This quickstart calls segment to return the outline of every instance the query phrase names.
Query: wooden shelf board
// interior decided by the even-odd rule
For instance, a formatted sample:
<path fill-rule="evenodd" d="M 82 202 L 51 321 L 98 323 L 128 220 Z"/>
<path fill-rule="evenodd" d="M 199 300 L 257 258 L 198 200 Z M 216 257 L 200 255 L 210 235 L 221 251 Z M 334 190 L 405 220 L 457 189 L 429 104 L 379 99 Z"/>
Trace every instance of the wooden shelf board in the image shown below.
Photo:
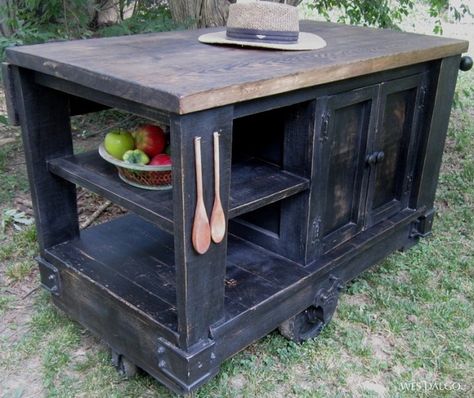
<path fill-rule="evenodd" d="M 240 215 L 270 204 L 301 192 L 309 187 L 309 181 L 304 178 L 282 170 L 278 167 L 269 163 L 256 159 L 252 159 L 232 165 L 230 197 L 230 210 L 229 218 L 233 218 Z"/>
<path fill-rule="evenodd" d="M 173 203 L 171 190 L 159 191 L 153 191 L 133 187 L 121 181 L 114 166 L 103 160 L 94 150 L 90 152 L 49 160 L 49 168 L 51 172 L 67 180 L 84 187 L 130 210 L 162 228 L 166 231 L 172 233 L 173 229 Z M 285 198 L 307 189 L 309 185 L 309 180 L 281 170 L 276 166 L 254 159 L 232 165 L 231 190 L 229 219 Z"/>
<path fill-rule="evenodd" d="M 102 159 L 96 151 L 89 152 L 55 159 L 49 161 L 49 168 L 51 172 L 67 180 L 84 187 L 134 212 L 139 215 L 144 216 L 149 220 L 169 232 L 173 232 L 173 217 L 172 194 L 171 190 L 154 191 L 137 188 L 124 183 L 118 176 L 116 168 Z"/>
<path fill-rule="evenodd" d="M 60 244 L 46 250 L 45 259 L 55 264 L 63 264 L 95 282 L 116 297 L 143 312 L 164 327 L 175 333 L 177 329 L 176 300 L 176 282 L 173 247 L 173 236 L 135 215 L 127 215 L 106 223 L 83 230 L 80 238 Z M 225 285 L 225 317 L 227 321 L 254 307 L 310 273 L 302 267 L 230 235 L 228 246 L 228 256 Z"/>

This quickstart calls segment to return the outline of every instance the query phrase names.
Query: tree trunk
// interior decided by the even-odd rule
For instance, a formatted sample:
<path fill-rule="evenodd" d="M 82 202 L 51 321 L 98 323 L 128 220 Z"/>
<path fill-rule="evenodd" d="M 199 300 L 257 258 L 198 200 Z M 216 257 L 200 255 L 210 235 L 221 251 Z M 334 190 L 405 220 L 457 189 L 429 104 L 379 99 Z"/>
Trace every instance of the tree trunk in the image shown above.
<path fill-rule="evenodd" d="M 203 0 L 169 0 L 169 6 L 173 20 L 178 23 L 186 25 L 190 28 L 194 28 L 198 27 L 198 23 L 200 19 L 200 14 Z"/>
<path fill-rule="evenodd" d="M 4 15 L 4 17 L 2 21 L 0 21 L 0 32 L 2 36 L 7 37 L 11 36 L 13 32 L 8 24 L 5 20 L 5 19 L 9 19 L 13 17 L 12 13 L 14 12 L 13 8 L 11 7 L 10 2 L 9 0 L 0 0 L 0 10 L 5 10 Z"/>
<path fill-rule="evenodd" d="M 200 20 L 199 23 L 199 27 L 224 26 L 226 22 L 228 14 L 228 9 L 230 2 L 226 0 L 203 0 L 201 10 Z"/>
<path fill-rule="evenodd" d="M 236 0 L 169 0 L 169 5 L 173 20 L 178 23 L 183 24 L 190 28 L 208 27 L 219 26 L 224 26 L 226 22 L 228 14 L 228 8 L 231 3 L 235 3 Z M 302 0 L 287 0 L 286 3 L 292 5 L 296 6 L 301 3 Z M 274 2 L 285 3 L 286 0 L 269 0 Z"/>

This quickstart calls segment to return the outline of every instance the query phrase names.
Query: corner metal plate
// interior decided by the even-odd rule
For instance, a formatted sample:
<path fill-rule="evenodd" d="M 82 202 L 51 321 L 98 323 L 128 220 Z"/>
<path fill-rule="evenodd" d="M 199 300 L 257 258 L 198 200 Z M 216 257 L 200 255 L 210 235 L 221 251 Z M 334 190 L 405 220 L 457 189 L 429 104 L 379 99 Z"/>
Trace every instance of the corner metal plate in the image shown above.
<path fill-rule="evenodd" d="M 41 285 L 52 294 L 58 296 L 61 294 L 61 283 L 59 271 L 57 268 L 39 256 L 37 259 L 36 259 L 39 265 L 40 272 L 41 278 Z"/>

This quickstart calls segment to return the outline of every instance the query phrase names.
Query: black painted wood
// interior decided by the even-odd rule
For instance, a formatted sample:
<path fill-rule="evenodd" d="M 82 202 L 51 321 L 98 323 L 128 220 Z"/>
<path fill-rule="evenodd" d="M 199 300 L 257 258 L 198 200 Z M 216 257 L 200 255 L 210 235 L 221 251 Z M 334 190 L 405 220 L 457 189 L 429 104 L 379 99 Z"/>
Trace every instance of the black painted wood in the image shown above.
<path fill-rule="evenodd" d="M 308 179 L 311 175 L 313 164 L 314 114 L 315 101 L 311 101 L 292 106 L 283 108 L 237 120 L 234 126 L 234 146 L 233 157 L 238 158 L 248 156 L 255 156 L 274 163 L 286 171 Z M 285 200 L 281 196 L 278 206 L 268 207 L 239 218 L 232 222 L 230 228 L 233 233 L 296 262 L 306 263 L 306 245 L 307 223 L 309 207 L 309 191 L 305 190 Z M 252 186 L 259 187 L 258 180 L 253 180 Z"/>
<path fill-rule="evenodd" d="M 441 164 L 444 145 L 446 139 L 447 131 L 458 71 L 460 56 L 453 56 L 440 61 L 432 76 L 433 80 L 431 86 L 427 92 L 427 97 L 428 101 L 425 105 L 428 119 L 423 127 L 423 135 L 416 166 L 417 170 L 414 180 L 414 187 L 413 195 L 411 199 L 412 206 L 416 208 L 423 206 L 428 210 L 433 208 L 434 201 Z"/>
<path fill-rule="evenodd" d="M 5 96 L 5 100 L 6 104 L 8 119 L 10 124 L 16 126 L 20 125 L 20 122 L 16 102 L 16 93 L 14 87 L 14 81 L 11 70 L 12 70 L 12 66 L 10 64 L 3 62 L 1 68 L 2 66 L 2 79 Z"/>
<path fill-rule="evenodd" d="M 125 207 L 142 216 L 171 233 L 173 232 L 173 213 L 172 190 L 153 191 L 137 188 L 125 183 L 118 177 L 117 170 L 114 166 L 104 160 L 99 156 L 97 151 L 92 151 L 86 153 L 53 159 L 48 162 L 49 170 L 53 173 L 73 183 L 80 185 Z"/>
<path fill-rule="evenodd" d="M 315 169 L 313 178 L 312 201 L 308 239 L 313 259 L 349 239 L 362 230 L 365 216 L 365 203 L 367 195 L 368 169 L 366 163 L 368 135 L 375 129 L 377 113 L 377 98 L 378 86 L 376 85 L 320 99 L 317 112 L 317 151 L 315 151 Z"/>
<path fill-rule="evenodd" d="M 254 158 L 248 160 L 233 164 L 231 172 L 231 179 L 230 202 L 229 218 L 233 218 L 294 195 L 307 189 L 309 185 L 308 179 L 287 171 L 269 163 Z"/>
<path fill-rule="evenodd" d="M 277 293 L 280 289 L 269 281 L 257 275 L 237 266 L 227 266 L 226 279 L 226 294 L 231 300 L 240 304 L 246 308 L 251 308 L 255 306 Z M 250 256 L 251 252 L 246 254 Z"/>
<path fill-rule="evenodd" d="M 415 150 L 416 134 L 422 124 L 422 111 L 426 95 L 425 74 L 420 74 L 396 80 L 382 84 L 379 93 L 379 106 L 377 127 L 369 139 L 370 145 L 368 153 L 378 155 L 376 163 L 370 167 L 369 194 L 367 200 L 365 226 L 367 228 L 395 214 L 408 206 L 408 200 L 412 186 L 413 176 L 413 154 Z"/>
<path fill-rule="evenodd" d="M 230 190 L 233 107 L 226 107 L 204 112 L 182 116 L 171 117 L 171 151 L 173 155 L 173 170 L 179 171 L 173 173 L 173 181 L 174 231 L 178 320 L 178 329 L 180 336 L 180 348 L 186 349 L 208 338 L 210 325 L 224 319 L 224 293 L 225 261 L 227 250 L 227 238 L 219 244 L 212 244 L 205 254 L 200 255 L 193 249 L 191 238 L 196 202 L 196 178 L 194 144 L 195 137 L 201 137 L 203 185 L 205 207 L 209 218 L 213 206 L 214 190 L 213 133 L 217 131 L 220 135 L 220 193 L 227 225 Z"/>
<path fill-rule="evenodd" d="M 87 113 L 94 110 L 101 110 L 105 107 L 116 108 L 157 122 L 164 125 L 169 125 L 169 113 L 156 108 L 150 107 L 137 102 L 124 99 L 122 96 L 110 94 L 99 90 L 95 86 L 89 87 L 56 77 L 37 72 L 34 75 L 34 79 L 37 84 L 72 95 L 74 97 L 82 98 L 82 104 L 74 99 L 72 101 L 71 115 L 78 114 Z M 89 100 L 92 104 L 86 102 L 83 100 Z"/>
<path fill-rule="evenodd" d="M 249 244 L 244 240 L 238 239 L 229 240 L 227 261 L 228 267 L 234 265 L 243 269 L 253 274 L 257 277 L 262 278 L 281 289 L 286 287 L 296 282 L 309 274 L 304 268 L 295 263 L 289 261 L 283 257 L 275 256 L 264 250 L 249 249 Z M 231 287 L 231 283 L 227 283 Z"/>
<path fill-rule="evenodd" d="M 173 233 L 173 203 L 171 190 L 151 191 L 133 187 L 125 183 L 118 177 L 116 168 L 102 159 L 95 150 L 89 152 L 48 160 L 49 170 L 53 173 L 67 180 L 84 187 L 119 204 L 152 222 L 169 232 Z M 232 172 L 229 219 L 275 202 L 296 194 L 307 189 L 309 183 L 307 179 L 281 169 L 275 165 L 256 159 L 250 159 L 232 165 Z"/>
<path fill-rule="evenodd" d="M 33 74 L 29 71 L 13 66 L 11 71 L 14 79 L 15 95 L 17 106 L 17 110 L 22 128 L 22 135 L 33 206 L 41 253 L 48 247 L 61 242 L 72 239 L 78 235 L 79 231 L 77 216 L 76 192 L 74 184 L 54 176 L 48 170 L 47 161 L 52 158 L 73 154 L 72 141 L 69 120 L 68 98 L 65 94 L 38 86 L 34 81 Z"/>
<path fill-rule="evenodd" d="M 141 312 L 157 322 L 160 329 L 167 337 L 176 339 L 177 324 L 176 309 L 159 296 L 162 292 L 153 293 L 144 288 L 127 274 L 134 262 L 127 259 L 118 259 L 112 255 L 107 256 L 107 249 L 102 242 L 108 242 L 101 236 L 90 234 L 83 238 L 74 240 L 45 250 L 44 258 L 56 266 L 66 266 L 81 274 L 81 277 L 90 279 L 107 291 L 107 294 L 119 297 L 123 302 L 133 306 L 137 312 Z M 100 247 L 101 251 L 98 256 L 97 251 Z M 91 236 L 94 240 L 90 241 Z"/>
<path fill-rule="evenodd" d="M 170 389 L 180 393 L 189 392 L 182 385 L 161 372 L 158 366 L 157 345 L 157 337 L 163 337 L 172 342 L 176 340 L 176 336 L 160 326 L 155 320 L 118 296 L 92 279 L 86 277 L 75 270 L 64 265 L 61 260 L 57 265 L 60 270 L 63 292 L 59 297 L 54 296 L 53 300 L 56 305 L 72 318 L 76 320 L 94 334 L 105 341 L 108 346 L 114 351 L 125 356 L 130 361 L 153 376 Z"/>
<path fill-rule="evenodd" d="M 427 72 L 435 61 L 428 63 L 421 63 L 391 70 L 371 74 L 349 79 L 287 92 L 285 95 L 272 95 L 267 97 L 241 102 L 234 104 L 234 118 L 240 118 L 276 109 L 295 105 L 314 100 L 316 98 L 338 94 L 368 86 L 406 77 L 421 73 Z"/>
<path fill-rule="evenodd" d="M 174 240 L 172 235 L 134 215 L 128 215 L 81 231 L 80 237 L 54 246 L 46 250 L 45 259 L 53 264 L 70 268 L 103 287 L 111 294 L 132 305 L 160 324 L 176 334 L 177 330 L 176 303 L 176 275 L 174 263 Z M 241 239 L 231 236 L 229 240 L 225 281 L 225 320 L 230 319 L 309 274 L 303 267 L 284 258 L 252 245 Z"/>
<path fill-rule="evenodd" d="M 70 116 L 80 115 L 106 110 L 111 108 L 108 106 L 79 97 L 73 95 L 69 95 L 70 107 Z"/>
<path fill-rule="evenodd" d="M 374 265 L 394 251 L 400 249 L 409 241 L 410 224 L 422 213 L 410 210 L 400 212 L 395 222 L 388 221 L 381 223 L 369 230 L 361 233 L 361 244 L 355 245 L 349 241 L 336 248 L 305 268 L 309 275 L 283 289 L 265 301 L 234 318 L 212 328 L 212 335 L 217 344 L 216 351 L 218 358 L 227 358 L 243 347 L 264 336 L 285 320 L 301 312 L 313 303 L 316 294 L 320 288 L 327 285 L 330 275 L 334 275 L 347 282 L 369 267 Z"/>

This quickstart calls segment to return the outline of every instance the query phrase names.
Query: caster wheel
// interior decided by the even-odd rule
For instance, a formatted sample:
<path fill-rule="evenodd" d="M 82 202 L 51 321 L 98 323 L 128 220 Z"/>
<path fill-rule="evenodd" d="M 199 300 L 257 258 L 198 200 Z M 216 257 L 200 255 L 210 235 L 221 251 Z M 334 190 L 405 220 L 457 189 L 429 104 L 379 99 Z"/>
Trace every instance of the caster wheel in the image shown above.
<path fill-rule="evenodd" d="M 286 338 L 295 342 L 300 343 L 315 337 L 319 335 L 326 324 L 318 317 L 318 312 L 322 310 L 312 306 L 311 307 L 282 323 L 279 327 L 279 332 Z"/>
<path fill-rule="evenodd" d="M 299 343 L 318 336 L 324 328 L 331 320 L 337 306 L 339 294 L 343 287 L 341 279 L 332 276 L 328 279 L 330 284 L 328 288 L 321 288 L 317 293 L 314 300 L 314 304 L 307 308 L 307 309 L 284 322 L 279 326 L 279 330 L 282 335 L 290 340 Z"/>
<path fill-rule="evenodd" d="M 128 378 L 132 378 L 137 375 L 138 370 L 137 366 L 133 363 L 129 361 L 126 357 L 112 350 L 112 364 L 117 370 L 119 374 Z"/>

